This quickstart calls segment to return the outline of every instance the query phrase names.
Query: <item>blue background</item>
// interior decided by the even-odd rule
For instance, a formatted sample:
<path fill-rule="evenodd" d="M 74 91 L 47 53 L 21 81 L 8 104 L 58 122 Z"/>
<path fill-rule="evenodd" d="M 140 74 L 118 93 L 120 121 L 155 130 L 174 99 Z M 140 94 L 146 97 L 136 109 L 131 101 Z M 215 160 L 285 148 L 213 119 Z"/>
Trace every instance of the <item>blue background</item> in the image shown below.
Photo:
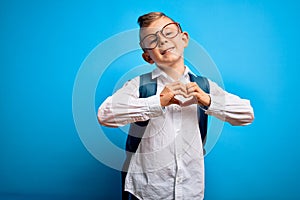
<path fill-rule="evenodd" d="M 242 97 L 250 99 L 255 111 L 255 121 L 248 127 L 233 127 L 226 123 L 217 145 L 206 158 L 206 200 L 241 199 L 300 199 L 298 183 L 300 178 L 299 131 L 297 126 L 299 94 L 297 89 L 299 85 L 298 68 L 300 66 L 299 51 L 300 4 L 295 1 L 176 1 L 54 1 L 29 1 L 3 0 L 0 4 L 0 42 L 1 46 L 0 91 L 1 95 L 0 110 L 1 127 L 0 140 L 0 199 L 120 199 L 120 179 L 119 172 L 108 167 L 96 160 L 86 149 L 78 136 L 72 116 L 72 91 L 77 72 L 82 62 L 93 48 L 106 39 L 117 33 L 138 27 L 136 21 L 139 15 L 152 11 L 162 11 L 181 23 L 183 29 L 189 32 L 191 37 L 201 44 L 208 52 L 221 72 L 226 90 L 237 94 Z M 96 106 L 100 104 L 104 97 L 99 94 L 100 84 L 97 93 Z M 111 77 L 122 75 L 118 72 L 106 74 Z"/>

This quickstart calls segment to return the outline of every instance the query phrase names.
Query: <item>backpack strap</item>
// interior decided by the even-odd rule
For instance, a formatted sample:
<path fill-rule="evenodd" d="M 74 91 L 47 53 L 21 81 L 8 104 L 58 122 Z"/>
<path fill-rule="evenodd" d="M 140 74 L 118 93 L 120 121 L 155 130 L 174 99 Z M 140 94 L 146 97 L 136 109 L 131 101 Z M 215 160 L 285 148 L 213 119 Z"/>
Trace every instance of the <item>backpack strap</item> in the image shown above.
<path fill-rule="evenodd" d="M 157 90 L 157 78 L 153 79 L 152 78 L 152 72 L 148 72 L 150 73 L 142 74 L 140 77 L 139 94 L 139 98 L 146 98 L 155 95 Z M 136 122 L 134 123 L 140 126 L 147 126 L 149 122 L 149 120 L 145 121 Z"/>
<path fill-rule="evenodd" d="M 139 96 L 139 98 L 146 98 L 155 95 L 157 90 L 157 78 L 152 79 L 152 72 L 150 72 L 145 74 L 144 74 L 140 76 Z"/>
<path fill-rule="evenodd" d="M 204 149 L 204 145 L 206 140 L 207 132 L 208 116 L 200 106 L 198 106 L 198 115 L 199 127 L 201 135 L 203 145 L 203 149 Z M 189 74 L 191 83 L 192 82 L 196 82 L 201 89 L 205 92 L 209 94 L 210 92 L 210 87 L 207 78 L 200 76 L 196 76 L 190 73 Z M 202 108 L 207 109 L 207 107 L 204 107 Z"/>

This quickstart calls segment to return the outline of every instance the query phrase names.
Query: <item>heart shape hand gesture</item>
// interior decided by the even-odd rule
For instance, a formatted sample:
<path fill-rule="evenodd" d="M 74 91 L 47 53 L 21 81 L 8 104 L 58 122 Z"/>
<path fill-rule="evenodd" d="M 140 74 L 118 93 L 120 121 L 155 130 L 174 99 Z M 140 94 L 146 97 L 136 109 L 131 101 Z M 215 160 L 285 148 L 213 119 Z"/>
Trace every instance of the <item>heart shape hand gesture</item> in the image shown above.
<path fill-rule="evenodd" d="M 161 106 L 168 106 L 172 104 L 176 104 L 182 106 L 187 106 L 193 104 L 198 104 L 204 106 L 209 106 L 210 104 L 210 96 L 206 93 L 194 82 L 190 82 L 184 85 L 181 81 L 177 81 L 166 85 L 160 94 L 160 98 Z"/>

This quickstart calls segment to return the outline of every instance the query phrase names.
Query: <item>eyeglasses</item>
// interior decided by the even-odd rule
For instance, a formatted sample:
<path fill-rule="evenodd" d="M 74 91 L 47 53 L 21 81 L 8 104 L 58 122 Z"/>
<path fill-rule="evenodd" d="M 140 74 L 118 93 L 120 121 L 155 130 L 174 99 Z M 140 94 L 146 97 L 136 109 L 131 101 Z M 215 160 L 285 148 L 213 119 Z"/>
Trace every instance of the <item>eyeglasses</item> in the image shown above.
<path fill-rule="evenodd" d="M 164 26 L 161 30 L 156 32 L 155 34 L 151 34 L 147 35 L 142 39 L 140 43 L 141 47 L 145 50 L 151 50 L 157 47 L 158 43 L 158 33 L 161 33 L 162 36 L 168 39 L 171 39 L 176 37 L 182 31 L 180 26 L 179 23 L 173 22 L 175 23 L 170 23 Z"/>

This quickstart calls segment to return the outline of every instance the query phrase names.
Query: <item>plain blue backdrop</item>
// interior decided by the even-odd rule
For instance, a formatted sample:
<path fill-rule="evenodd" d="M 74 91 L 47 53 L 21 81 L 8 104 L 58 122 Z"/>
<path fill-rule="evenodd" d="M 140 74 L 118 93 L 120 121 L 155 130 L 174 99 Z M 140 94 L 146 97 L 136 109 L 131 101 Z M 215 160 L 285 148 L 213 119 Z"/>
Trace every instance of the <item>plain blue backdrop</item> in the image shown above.
<path fill-rule="evenodd" d="M 72 92 L 76 75 L 83 61 L 96 46 L 107 38 L 124 31 L 138 27 L 136 21 L 139 15 L 152 11 L 162 11 L 181 23 L 183 29 L 189 32 L 190 36 L 204 47 L 217 65 L 222 75 L 226 90 L 237 94 L 242 97 L 250 99 L 255 111 L 255 121 L 250 126 L 236 127 L 226 124 L 216 146 L 206 158 L 206 200 L 245 199 L 299 199 L 300 160 L 298 118 L 300 94 L 298 90 L 299 84 L 298 69 L 300 65 L 299 52 L 300 4 L 295 1 L 245 1 L 200 1 L 196 0 L 186 1 L 132 1 L 32 1 L 3 0 L 0 4 L 0 42 L 1 46 L 0 91 L 1 95 L 0 108 L 1 129 L 0 136 L 0 199 L 81 199 L 85 200 L 104 199 L 120 199 L 120 177 L 119 172 L 104 165 L 92 156 L 81 142 L 74 124 L 72 112 Z M 109 91 L 103 84 L 99 84 L 95 101 L 95 111 Z M 106 79 L 123 75 L 122 70 L 115 72 L 107 72 Z M 139 63 L 142 59 L 138 56 L 134 62 Z M 133 63 L 122 63 L 130 67 Z M 105 84 L 116 84 L 108 81 Z M 119 137 L 115 134 L 111 139 Z"/>

